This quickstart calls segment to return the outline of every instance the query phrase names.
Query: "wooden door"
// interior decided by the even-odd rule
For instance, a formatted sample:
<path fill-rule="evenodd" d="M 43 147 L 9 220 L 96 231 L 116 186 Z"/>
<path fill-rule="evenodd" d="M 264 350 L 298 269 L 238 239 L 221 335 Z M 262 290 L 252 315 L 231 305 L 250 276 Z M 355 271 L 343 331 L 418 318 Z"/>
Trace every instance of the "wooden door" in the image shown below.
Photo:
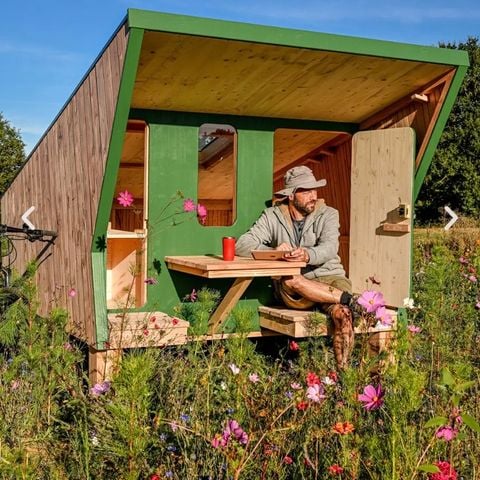
<path fill-rule="evenodd" d="M 351 205 L 349 273 L 355 292 L 363 292 L 367 287 L 382 291 L 388 305 L 402 306 L 404 298 L 409 296 L 410 286 L 411 262 L 412 195 L 415 151 L 415 140 L 413 128 L 394 128 L 382 130 L 360 132 L 354 135 L 352 146 L 351 191 Z M 369 276 L 379 280 L 381 285 L 372 285 Z M 410 212 L 404 212 L 401 205 L 406 205 Z"/>

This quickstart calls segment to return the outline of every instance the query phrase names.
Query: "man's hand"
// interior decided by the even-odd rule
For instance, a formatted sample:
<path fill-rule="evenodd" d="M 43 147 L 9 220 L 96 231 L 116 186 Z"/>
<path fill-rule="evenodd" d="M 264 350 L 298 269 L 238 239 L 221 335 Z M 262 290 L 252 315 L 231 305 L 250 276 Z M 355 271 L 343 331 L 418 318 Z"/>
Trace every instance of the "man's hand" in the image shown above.
<path fill-rule="evenodd" d="M 283 242 L 285 243 L 282 243 L 275 248 L 275 250 L 289 252 L 293 250 L 293 248 L 290 244 Z"/>
<path fill-rule="evenodd" d="M 284 259 L 288 261 L 300 261 L 308 263 L 309 259 L 309 254 L 304 248 L 300 247 L 295 249 L 294 249 L 289 252 L 285 254 Z"/>

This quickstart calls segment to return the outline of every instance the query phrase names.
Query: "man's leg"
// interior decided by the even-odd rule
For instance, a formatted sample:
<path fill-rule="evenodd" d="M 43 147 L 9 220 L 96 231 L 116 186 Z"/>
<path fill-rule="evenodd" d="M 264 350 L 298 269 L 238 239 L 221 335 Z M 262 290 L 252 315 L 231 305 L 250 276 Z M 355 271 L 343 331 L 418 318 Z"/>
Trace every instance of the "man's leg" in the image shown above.
<path fill-rule="evenodd" d="M 320 279 L 310 280 L 300 275 L 283 280 L 283 283 L 287 290 L 291 290 L 302 297 L 312 302 L 328 305 L 327 312 L 331 318 L 334 326 L 333 341 L 334 356 L 338 369 L 343 370 L 347 365 L 353 349 L 354 341 L 353 318 L 352 312 L 348 305 L 352 299 L 351 292 L 351 282 L 345 278 L 325 277 L 327 283 L 323 283 Z"/>
<path fill-rule="evenodd" d="M 303 297 L 316 303 L 321 303 L 334 304 L 341 303 L 341 299 L 343 291 L 333 286 L 326 283 L 322 283 L 321 281 L 307 279 L 301 275 L 297 275 L 283 280 L 282 281 L 286 287 Z"/>

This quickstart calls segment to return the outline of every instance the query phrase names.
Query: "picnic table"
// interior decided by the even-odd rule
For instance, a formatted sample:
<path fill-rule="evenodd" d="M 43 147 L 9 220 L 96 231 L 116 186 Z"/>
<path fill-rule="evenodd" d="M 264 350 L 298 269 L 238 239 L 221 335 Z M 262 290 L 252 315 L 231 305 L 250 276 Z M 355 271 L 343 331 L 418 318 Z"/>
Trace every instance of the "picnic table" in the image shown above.
<path fill-rule="evenodd" d="M 205 278 L 234 278 L 233 283 L 210 318 L 208 330 L 211 334 L 215 333 L 233 309 L 255 277 L 278 277 L 296 275 L 301 274 L 301 268 L 306 266 L 306 262 L 290 262 L 283 260 L 257 260 L 247 257 L 235 257 L 233 261 L 224 261 L 221 256 L 211 255 L 205 255 L 187 256 L 166 256 L 165 261 L 169 269 Z"/>

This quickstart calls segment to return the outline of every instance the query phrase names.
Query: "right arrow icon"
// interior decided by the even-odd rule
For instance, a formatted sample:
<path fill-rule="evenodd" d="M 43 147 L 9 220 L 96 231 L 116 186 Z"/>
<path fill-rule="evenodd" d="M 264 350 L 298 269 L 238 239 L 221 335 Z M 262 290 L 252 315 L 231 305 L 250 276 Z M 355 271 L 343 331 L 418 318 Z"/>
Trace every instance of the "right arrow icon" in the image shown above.
<path fill-rule="evenodd" d="M 444 208 L 445 210 L 451 217 L 450 221 L 445 225 L 444 230 L 447 231 L 449 230 L 458 219 L 458 217 L 455 213 L 450 207 L 446 206 Z"/>

